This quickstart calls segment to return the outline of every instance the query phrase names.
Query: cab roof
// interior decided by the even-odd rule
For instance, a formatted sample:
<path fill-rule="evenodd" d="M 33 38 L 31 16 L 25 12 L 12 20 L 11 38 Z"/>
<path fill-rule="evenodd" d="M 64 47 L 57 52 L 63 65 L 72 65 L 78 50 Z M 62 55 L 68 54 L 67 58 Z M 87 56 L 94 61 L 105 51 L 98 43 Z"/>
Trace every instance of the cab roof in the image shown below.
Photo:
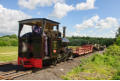
<path fill-rule="evenodd" d="M 20 24 L 30 25 L 34 25 L 37 24 L 42 25 L 42 22 L 45 21 L 47 23 L 45 24 L 55 25 L 53 26 L 61 24 L 60 23 L 55 21 L 44 18 L 30 18 L 32 19 L 28 19 L 19 21 Z"/>

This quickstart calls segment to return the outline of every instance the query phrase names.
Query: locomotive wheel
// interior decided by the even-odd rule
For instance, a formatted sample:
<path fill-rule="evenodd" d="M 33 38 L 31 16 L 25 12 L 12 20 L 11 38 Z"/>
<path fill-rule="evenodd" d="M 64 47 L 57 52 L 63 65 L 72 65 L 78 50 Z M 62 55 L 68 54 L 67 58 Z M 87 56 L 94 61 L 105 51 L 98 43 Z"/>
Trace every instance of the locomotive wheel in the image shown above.
<path fill-rule="evenodd" d="M 66 56 L 63 60 L 64 62 L 68 60 L 67 59 Z"/>
<path fill-rule="evenodd" d="M 64 54 L 63 62 L 66 61 L 67 61 L 67 56 Z"/>
<path fill-rule="evenodd" d="M 73 55 L 72 55 L 67 59 L 72 60 L 73 59 Z"/>
<path fill-rule="evenodd" d="M 64 61 L 66 61 L 72 56 L 69 50 L 68 49 L 67 53 L 64 54 L 65 58 L 64 56 Z"/>
<path fill-rule="evenodd" d="M 57 58 L 57 62 L 60 63 L 61 61 L 61 55 L 59 54 Z"/>
<path fill-rule="evenodd" d="M 52 63 L 55 67 L 57 63 L 57 59 L 53 59 Z"/>

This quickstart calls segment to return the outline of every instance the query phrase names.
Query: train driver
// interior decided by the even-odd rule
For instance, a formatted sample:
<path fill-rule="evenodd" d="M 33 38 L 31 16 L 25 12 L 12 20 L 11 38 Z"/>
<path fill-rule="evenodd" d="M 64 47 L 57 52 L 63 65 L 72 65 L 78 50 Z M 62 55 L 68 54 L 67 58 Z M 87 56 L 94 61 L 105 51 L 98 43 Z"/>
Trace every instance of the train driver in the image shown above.
<path fill-rule="evenodd" d="M 39 25 L 35 25 L 32 27 L 32 31 L 37 34 L 41 34 L 42 32 L 42 27 L 37 26 Z"/>

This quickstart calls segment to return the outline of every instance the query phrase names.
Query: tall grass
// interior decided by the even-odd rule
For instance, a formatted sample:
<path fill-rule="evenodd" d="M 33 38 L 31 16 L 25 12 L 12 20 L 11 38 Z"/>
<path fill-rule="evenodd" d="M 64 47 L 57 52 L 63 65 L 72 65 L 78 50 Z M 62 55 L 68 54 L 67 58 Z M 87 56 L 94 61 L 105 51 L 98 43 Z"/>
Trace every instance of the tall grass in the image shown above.
<path fill-rule="evenodd" d="M 93 79 L 98 80 L 100 79 L 105 80 L 113 79 L 117 80 L 115 79 L 120 79 L 120 47 L 116 45 L 115 45 L 108 47 L 103 54 L 99 54 L 99 53 L 92 56 L 91 57 L 86 59 L 82 59 L 82 63 L 77 67 L 75 68 L 66 75 L 61 77 L 64 79 L 77 79 L 75 80 L 83 79 L 87 79 L 92 80 L 90 79 L 95 80 Z"/>

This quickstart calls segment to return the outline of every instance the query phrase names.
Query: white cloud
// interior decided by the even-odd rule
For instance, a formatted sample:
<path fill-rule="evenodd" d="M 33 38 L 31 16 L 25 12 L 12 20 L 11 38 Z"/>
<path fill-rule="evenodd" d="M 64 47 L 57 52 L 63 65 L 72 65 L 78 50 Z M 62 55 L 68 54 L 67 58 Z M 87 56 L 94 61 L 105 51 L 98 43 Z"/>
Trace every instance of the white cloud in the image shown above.
<path fill-rule="evenodd" d="M 68 5 L 64 3 L 56 3 L 54 7 L 54 11 L 50 14 L 51 17 L 60 18 L 61 18 L 67 15 L 67 13 L 75 9 L 74 8 L 72 5 Z"/>
<path fill-rule="evenodd" d="M 91 28 L 89 27 L 94 28 L 98 28 L 103 29 L 110 28 L 114 27 L 115 28 L 119 26 L 118 20 L 116 18 L 112 17 L 108 17 L 104 19 L 99 19 L 101 18 L 97 15 L 95 16 L 94 16 L 89 19 L 82 22 L 82 24 L 76 24 L 75 27 L 76 28 L 80 30 L 82 29 Z"/>
<path fill-rule="evenodd" d="M 67 15 L 68 12 L 75 10 L 82 10 L 95 9 L 94 3 L 95 5 L 95 0 L 86 0 L 86 3 L 84 2 L 76 4 L 76 6 L 65 4 L 67 3 L 58 3 L 60 2 L 55 3 L 53 12 L 51 13 L 53 14 L 48 15 L 56 18 L 62 18 Z"/>
<path fill-rule="evenodd" d="M 46 6 L 50 6 L 58 2 L 64 2 L 64 0 L 19 0 L 18 4 L 22 7 L 30 9 L 34 9 L 38 6 L 42 7 Z"/>
<path fill-rule="evenodd" d="M 99 19 L 101 18 L 97 15 L 95 16 L 94 16 L 87 20 L 84 20 L 81 24 L 77 24 L 73 27 L 75 27 L 77 32 L 79 32 L 76 34 L 82 35 L 86 34 L 88 36 L 93 36 L 96 37 L 94 36 L 99 37 L 115 37 L 115 33 L 117 29 L 119 26 L 119 24 L 118 19 L 117 19 L 113 17 L 107 17 L 103 19 Z"/>
<path fill-rule="evenodd" d="M 96 30 L 94 31 L 90 32 L 92 31 L 88 32 L 90 31 L 84 31 L 84 33 L 82 32 L 72 32 L 74 31 L 70 32 L 67 32 L 67 36 L 69 37 L 74 36 L 81 36 L 88 37 L 86 36 L 93 37 L 99 37 L 110 38 L 114 38 L 116 33 L 113 31 L 106 31 L 105 33 L 101 31 L 97 30 L 99 31 Z"/>
<path fill-rule="evenodd" d="M 94 16 L 87 20 L 83 21 L 83 23 L 81 24 L 76 24 L 75 27 L 76 28 L 80 30 L 83 29 L 91 27 L 94 27 L 96 24 L 97 22 L 98 24 L 99 16 L 95 15 L 97 16 Z"/>
<path fill-rule="evenodd" d="M 76 5 L 76 9 L 79 10 L 83 10 L 94 9 L 95 8 L 94 3 L 95 5 L 95 0 L 86 0 L 86 2 L 79 3 Z"/>
<path fill-rule="evenodd" d="M 107 17 L 107 18 L 99 20 L 97 24 L 96 22 L 96 27 L 99 28 L 104 28 L 102 29 L 106 28 L 117 27 L 119 26 L 118 21 L 116 18 L 111 17 Z"/>
<path fill-rule="evenodd" d="M 0 6 L 0 34 L 17 34 L 18 30 L 18 21 L 24 19 L 29 18 L 31 17 L 21 11 L 4 8 L 1 4 Z"/>
<path fill-rule="evenodd" d="M 65 3 L 65 0 L 19 0 L 18 2 L 19 6 L 22 6 L 20 7 L 31 9 L 31 10 L 36 8 L 37 7 L 43 7 L 50 6 L 54 5 L 54 10 L 53 11 L 49 16 L 49 17 L 62 18 L 67 15 L 67 13 L 73 10 L 83 10 L 94 9 L 95 8 L 94 3 L 95 5 L 95 0 L 86 0 L 86 2 L 82 2 L 74 5 L 77 5 L 75 6 L 69 5 Z"/>

